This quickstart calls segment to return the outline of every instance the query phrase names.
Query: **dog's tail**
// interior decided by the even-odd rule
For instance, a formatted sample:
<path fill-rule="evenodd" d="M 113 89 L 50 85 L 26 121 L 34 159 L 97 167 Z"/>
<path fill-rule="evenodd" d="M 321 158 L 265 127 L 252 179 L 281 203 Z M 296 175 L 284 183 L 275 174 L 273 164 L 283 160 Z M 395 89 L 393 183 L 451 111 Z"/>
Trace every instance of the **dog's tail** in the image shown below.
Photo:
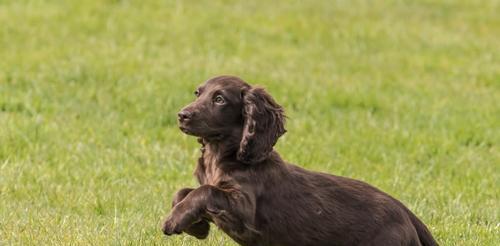
<path fill-rule="evenodd" d="M 433 237 L 431 233 L 421 220 L 416 217 L 412 212 L 407 209 L 406 209 L 410 218 L 410 219 L 416 230 L 421 244 L 423 245 L 421 246 L 438 246 L 438 244 Z"/>

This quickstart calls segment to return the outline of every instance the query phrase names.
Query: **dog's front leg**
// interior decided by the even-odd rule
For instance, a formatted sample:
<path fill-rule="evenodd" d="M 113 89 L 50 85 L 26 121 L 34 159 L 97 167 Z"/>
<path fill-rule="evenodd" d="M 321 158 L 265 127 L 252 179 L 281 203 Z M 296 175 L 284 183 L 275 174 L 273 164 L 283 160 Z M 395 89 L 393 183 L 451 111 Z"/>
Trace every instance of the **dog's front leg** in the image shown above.
<path fill-rule="evenodd" d="M 174 206 L 171 213 L 166 220 L 163 227 L 163 231 L 166 235 L 179 234 L 190 226 L 203 220 L 205 216 L 211 216 L 223 213 L 235 214 L 242 214 L 237 211 L 242 209 L 237 205 L 243 205 L 239 201 L 236 206 L 231 206 L 230 194 L 214 186 L 208 185 L 203 185 L 198 188 L 189 192 L 184 199 Z"/>
<path fill-rule="evenodd" d="M 210 227 L 208 220 L 203 219 L 198 222 L 193 224 L 182 231 L 184 232 L 199 239 L 204 239 L 208 236 Z M 172 201 L 172 208 L 173 208 L 179 203 L 184 200 L 185 197 L 195 189 L 189 188 L 183 188 L 176 193 Z"/>

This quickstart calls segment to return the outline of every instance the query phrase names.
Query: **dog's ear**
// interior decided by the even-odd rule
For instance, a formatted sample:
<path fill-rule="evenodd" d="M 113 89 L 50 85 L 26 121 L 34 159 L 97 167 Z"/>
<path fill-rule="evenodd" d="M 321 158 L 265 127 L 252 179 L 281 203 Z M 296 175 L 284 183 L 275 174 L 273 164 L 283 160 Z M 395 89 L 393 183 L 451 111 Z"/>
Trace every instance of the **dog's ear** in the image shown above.
<path fill-rule="evenodd" d="M 279 137 L 283 135 L 286 131 L 284 127 L 285 119 L 283 108 L 275 102 L 273 98 L 262 88 L 251 88 L 243 93 L 243 115 L 244 121 L 242 137 L 237 155 L 237 159 L 242 162 L 249 164 L 261 162 L 268 157 Z"/>

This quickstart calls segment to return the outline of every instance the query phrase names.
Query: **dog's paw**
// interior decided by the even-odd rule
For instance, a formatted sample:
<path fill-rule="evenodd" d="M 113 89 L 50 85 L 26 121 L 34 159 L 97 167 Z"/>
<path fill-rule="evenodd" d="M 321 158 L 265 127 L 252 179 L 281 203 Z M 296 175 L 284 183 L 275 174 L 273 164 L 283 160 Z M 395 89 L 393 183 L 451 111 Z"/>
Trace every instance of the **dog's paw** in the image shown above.
<path fill-rule="evenodd" d="M 162 230 L 164 234 L 169 236 L 175 234 L 181 234 L 182 232 L 182 230 L 180 230 L 179 225 L 173 221 L 171 217 L 170 217 L 164 222 Z"/>
<path fill-rule="evenodd" d="M 197 238 L 198 239 L 203 239 L 207 238 L 208 234 L 209 234 L 210 226 L 208 222 L 204 220 L 202 220 L 198 222 L 193 224 L 184 230 L 186 233 Z"/>

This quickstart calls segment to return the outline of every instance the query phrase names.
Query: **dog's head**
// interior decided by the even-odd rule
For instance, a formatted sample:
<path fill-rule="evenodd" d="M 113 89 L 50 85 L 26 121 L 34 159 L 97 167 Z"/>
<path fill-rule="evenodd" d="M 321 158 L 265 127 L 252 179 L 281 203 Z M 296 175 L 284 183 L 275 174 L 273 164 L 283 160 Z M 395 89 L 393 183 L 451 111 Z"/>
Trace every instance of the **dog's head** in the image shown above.
<path fill-rule="evenodd" d="M 209 142 L 214 141 L 224 141 L 230 138 L 238 138 L 239 144 L 237 152 L 237 159 L 245 163 L 257 163 L 267 158 L 278 138 L 286 132 L 284 128 L 285 118 L 283 110 L 265 90 L 258 87 L 254 88 L 239 78 L 232 76 L 220 76 L 208 80 L 195 91 L 196 100 L 184 108 L 178 113 L 180 129 L 187 134 L 200 137 Z"/>

